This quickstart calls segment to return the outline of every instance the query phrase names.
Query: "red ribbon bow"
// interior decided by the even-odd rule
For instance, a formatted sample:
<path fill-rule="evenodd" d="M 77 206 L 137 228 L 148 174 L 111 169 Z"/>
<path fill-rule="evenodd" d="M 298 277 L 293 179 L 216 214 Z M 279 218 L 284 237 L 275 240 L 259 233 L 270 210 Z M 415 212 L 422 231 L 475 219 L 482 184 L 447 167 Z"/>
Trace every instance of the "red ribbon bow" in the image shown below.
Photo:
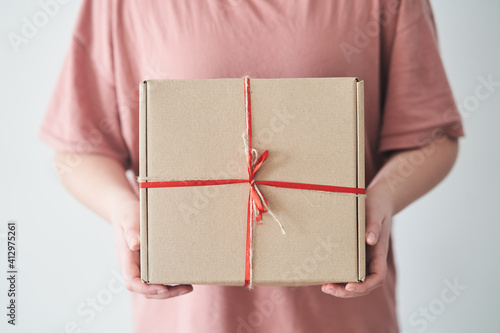
<path fill-rule="evenodd" d="M 257 222 L 262 220 L 262 213 L 267 213 L 267 202 L 264 196 L 257 190 L 254 178 L 255 173 L 256 173 L 266 159 L 268 155 L 268 150 L 266 150 L 258 159 L 253 168 L 249 167 L 248 172 L 249 170 L 249 182 L 251 189 L 251 196 L 256 207 L 259 212 L 256 218 Z"/>

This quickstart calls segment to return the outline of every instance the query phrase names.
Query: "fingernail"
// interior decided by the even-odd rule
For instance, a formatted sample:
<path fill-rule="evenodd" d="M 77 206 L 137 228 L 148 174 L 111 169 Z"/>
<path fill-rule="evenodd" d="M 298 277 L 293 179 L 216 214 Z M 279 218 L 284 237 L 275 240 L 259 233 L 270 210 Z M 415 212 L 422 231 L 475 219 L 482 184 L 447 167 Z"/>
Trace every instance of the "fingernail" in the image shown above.
<path fill-rule="evenodd" d="M 129 247 L 130 249 L 134 249 L 137 245 L 139 245 L 140 242 L 138 238 L 134 237 L 134 238 L 129 239 Z"/>
<path fill-rule="evenodd" d="M 348 284 L 345 288 L 346 290 L 351 292 L 355 292 L 356 290 L 355 286 Z"/>
<path fill-rule="evenodd" d="M 370 242 L 372 243 L 376 243 L 376 235 L 372 232 L 371 231 L 368 235 L 368 237 L 367 237 Z"/>
<path fill-rule="evenodd" d="M 178 294 L 178 296 L 181 296 L 186 294 L 190 291 L 185 290 L 181 290 Z"/>
<path fill-rule="evenodd" d="M 160 295 L 164 294 L 170 290 L 167 289 L 161 289 L 157 291 L 157 294 Z"/>
<path fill-rule="evenodd" d="M 325 292 L 331 295 L 335 296 L 336 294 L 336 292 L 334 288 L 332 287 L 326 287 L 325 290 Z"/>

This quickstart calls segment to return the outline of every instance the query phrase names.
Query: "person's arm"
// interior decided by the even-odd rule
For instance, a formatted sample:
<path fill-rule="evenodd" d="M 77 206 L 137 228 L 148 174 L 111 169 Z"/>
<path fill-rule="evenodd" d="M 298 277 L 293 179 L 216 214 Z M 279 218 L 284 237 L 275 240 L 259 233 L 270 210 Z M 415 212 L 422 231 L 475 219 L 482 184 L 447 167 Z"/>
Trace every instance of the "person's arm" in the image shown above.
<path fill-rule="evenodd" d="M 387 269 L 387 258 L 392 217 L 437 185 L 450 171 L 456 159 L 458 151 L 458 141 L 445 136 L 441 136 L 426 146 L 417 149 L 394 152 L 375 177 L 367 188 L 366 211 L 367 276 L 364 282 L 341 284 L 324 284 L 322 288 L 323 292 L 340 297 L 355 297 L 367 294 L 384 283 Z M 402 163 L 413 165 L 412 172 L 402 172 Z"/>
<path fill-rule="evenodd" d="M 140 261 L 139 250 L 140 246 L 139 227 L 140 229 L 139 201 L 132 189 L 126 176 L 124 168 L 114 159 L 103 155 L 83 154 L 77 154 L 62 152 L 57 152 L 55 156 L 55 163 L 66 164 L 67 160 L 80 162 L 70 170 L 60 169 L 65 172 L 59 172 L 59 178 L 68 191 L 89 208 L 112 224 L 114 230 L 117 255 L 126 287 L 131 291 L 143 294 L 150 298 L 167 298 L 177 296 L 192 291 L 192 285 L 167 286 L 163 285 L 149 285 L 141 282 L 139 265 Z"/>

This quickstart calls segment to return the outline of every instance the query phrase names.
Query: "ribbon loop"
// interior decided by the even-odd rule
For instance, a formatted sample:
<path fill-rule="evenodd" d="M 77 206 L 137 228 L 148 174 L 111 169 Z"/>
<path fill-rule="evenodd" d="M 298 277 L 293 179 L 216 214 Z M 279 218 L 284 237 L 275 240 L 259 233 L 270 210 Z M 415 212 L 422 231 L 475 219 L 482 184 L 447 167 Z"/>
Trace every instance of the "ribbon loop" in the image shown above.
<path fill-rule="evenodd" d="M 252 176 L 254 176 L 258 169 L 262 166 L 263 162 L 267 159 L 268 154 L 268 150 L 266 150 L 258 159 L 253 167 L 252 174 Z"/>

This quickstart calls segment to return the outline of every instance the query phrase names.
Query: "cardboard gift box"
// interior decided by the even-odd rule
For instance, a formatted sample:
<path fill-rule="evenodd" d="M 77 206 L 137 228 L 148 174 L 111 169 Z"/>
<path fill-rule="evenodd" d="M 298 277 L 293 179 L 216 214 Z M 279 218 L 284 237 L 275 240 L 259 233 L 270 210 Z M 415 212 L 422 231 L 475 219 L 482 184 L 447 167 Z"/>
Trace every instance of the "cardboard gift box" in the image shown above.
<path fill-rule="evenodd" d="M 180 80 L 148 80 L 140 84 L 140 173 L 139 177 L 141 214 L 141 279 L 147 283 L 170 284 L 271 285 L 291 286 L 360 281 L 365 278 L 365 218 L 363 82 L 352 78 L 254 79 L 246 77 L 235 79 Z"/>

